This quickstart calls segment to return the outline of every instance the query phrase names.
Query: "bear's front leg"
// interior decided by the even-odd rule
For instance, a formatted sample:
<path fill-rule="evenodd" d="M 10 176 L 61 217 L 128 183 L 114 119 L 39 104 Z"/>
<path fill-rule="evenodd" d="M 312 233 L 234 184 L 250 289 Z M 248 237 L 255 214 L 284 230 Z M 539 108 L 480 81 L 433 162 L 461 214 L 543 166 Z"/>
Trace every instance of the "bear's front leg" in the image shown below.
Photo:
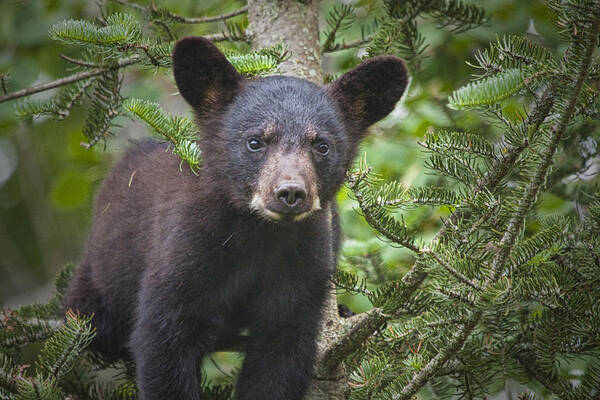
<path fill-rule="evenodd" d="M 252 333 L 246 356 L 236 388 L 236 400 L 242 400 L 284 400 L 299 400 L 303 398 L 310 382 L 317 349 L 316 343 L 319 330 L 319 311 L 300 320 L 294 320 L 293 324 L 277 325 L 272 325 Z"/>
<path fill-rule="evenodd" d="M 137 380 L 140 400 L 174 399 L 183 400 L 201 400 L 199 363 L 202 353 L 198 348 L 184 348 L 176 338 L 170 338 L 164 341 L 157 332 L 148 331 L 144 329 L 144 333 L 136 332 L 140 337 L 136 339 L 133 348 L 135 356 Z"/>
<path fill-rule="evenodd" d="M 135 358 L 137 379 L 140 400 L 202 400 L 200 380 L 200 362 L 203 356 L 213 351 L 219 338 L 218 323 L 213 324 L 211 318 L 200 315 L 197 308 L 190 302 L 184 304 L 185 298 L 179 299 L 175 296 L 165 296 L 159 291 L 152 291 L 146 286 L 140 294 L 140 303 L 138 307 L 136 324 L 131 337 L 131 351 Z"/>

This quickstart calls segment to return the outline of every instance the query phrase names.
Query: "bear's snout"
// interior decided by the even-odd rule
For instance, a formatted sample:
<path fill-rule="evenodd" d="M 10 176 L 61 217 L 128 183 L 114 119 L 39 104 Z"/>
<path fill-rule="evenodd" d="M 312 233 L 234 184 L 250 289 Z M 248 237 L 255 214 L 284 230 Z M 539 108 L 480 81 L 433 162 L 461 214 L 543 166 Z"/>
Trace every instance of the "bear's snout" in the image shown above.
<path fill-rule="evenodd" d="M 263 165 L 258 181 L 258 185 L 254 191 L 250 207 L 264 217 L 274 221 L 283 222 L 295 222 L 305 218 L 313 212 L 321 208 L 318 190 L 316 183 L 316 176 L 313 165 L 308 154 L 302 151 L 288 152 L 273 150 L 268 154 L 268 158 Z"/>
<path fill-rule="evenodd" d="M 275 197 L 282 205 L 288 209 L 293 212 L 295 210 L 300 208 L 307 196 L 305 184 L 301 182 L 285 181 L 275 187 L 274 192 Z"/>

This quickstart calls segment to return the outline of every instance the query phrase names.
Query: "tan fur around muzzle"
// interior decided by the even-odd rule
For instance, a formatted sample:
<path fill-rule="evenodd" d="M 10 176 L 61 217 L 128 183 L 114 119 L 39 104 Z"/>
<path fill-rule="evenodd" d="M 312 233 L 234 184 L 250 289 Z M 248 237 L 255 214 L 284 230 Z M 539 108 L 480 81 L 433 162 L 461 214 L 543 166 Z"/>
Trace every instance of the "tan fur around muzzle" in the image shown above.
<path fill-rule="evenodd" d="M 317 185 L 316 186 L 317 179 L 311 159 L 309 154 L 300 154 L 292 152 L 279 152 L 271 154 L 267 154 L 267 159 L 260 173 L 257 187 L 252 197 L 250 204 L 251 209 L 256 211 L 263 216 L 273 220 L 281 220 L 284 215 L 272 209 L 277 200 L 274 194 L 275 188 L 280 182 L 289 181 L 299 182 L 303 183 L 306 189 L 306 196 L 305 203 L 310 205 L 308 209 L 293 216 L 292 220 L 295 222 L 304 219 L 313 212 L 321 209 L 321 207 Z"/>

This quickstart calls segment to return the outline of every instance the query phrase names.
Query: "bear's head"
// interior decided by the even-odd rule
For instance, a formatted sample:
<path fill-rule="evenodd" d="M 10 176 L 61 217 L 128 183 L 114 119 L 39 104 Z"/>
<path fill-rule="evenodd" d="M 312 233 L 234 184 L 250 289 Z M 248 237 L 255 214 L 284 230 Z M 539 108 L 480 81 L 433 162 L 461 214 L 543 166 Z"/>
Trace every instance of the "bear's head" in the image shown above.
<path fill-rule="evenodd" d="M 181 40 L 176 44 L 173 56 L 174 77 L 181 95 L 193 107 L 200 129 L 200 147 L 203 153 L 203 174 L 211 174 L 235 207 L 250 210 L 271 221 L 292 222 L 301 220 L 331 201 L 343 182 L 347 170 L 368 127 L 391 112 L 405 90 L 408 80 L 404 63 L 398 58 L 391 56 L 378 56 L 365 61 L 329 85 L 322 88 L 306 80 L 290 77 L 274 76 L 253 80 L 244 79 L 213 44 L 204 38 L 190 37 Z"/>

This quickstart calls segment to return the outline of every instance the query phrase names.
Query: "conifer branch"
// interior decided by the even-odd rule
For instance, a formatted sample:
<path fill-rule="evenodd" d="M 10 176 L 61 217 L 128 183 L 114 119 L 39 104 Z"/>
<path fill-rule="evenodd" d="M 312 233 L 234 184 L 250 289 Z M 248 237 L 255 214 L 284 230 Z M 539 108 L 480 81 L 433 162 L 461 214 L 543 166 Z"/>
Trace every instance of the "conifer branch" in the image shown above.
<path fill-rule="evenodd" d="M 326 52 L 336 47 L 336 37 L 338 33 L 350 27 L 355 20 L 354 9 L 351 5 L 342 4 L 340 5 L 335 5 L 327 18 L 327 22 L 329 29 L 326 34 L 326 38 L 322 48 L 322 52 Z"/>
<path fill-rule="evenodd" d="M 474 289 L 479 291 L 483 291 L 483 287 L 477 283 L 472 281 L 467 277 L 459 271 L 454 268 L 435 254 L 435 252 L 428 248 L 422 250 L 422 253 L 435 259 L 439 265 L 440 265 L 459 281 L 469 286 Z"/>
<path fill-rule="evenodd" d="M 380 309 L 376 308 L 364 313 L 358 314 L 348 319 L 345 323 L 350 325 L 345 334 L 323 351 L 321 356 L 322 364 L 328 367 L 332 371 L 351 354 L 355 351 L 385 323 L 391 316 L 384 314 Z M 416 262 L 411 269 L 407 272 L 401 280 L 399 287 L 403 288 L 399 296 L 406 302 L 421 285 L 428 275 L 420 269 Z M 397 316 L 399 309 L 393 316 Z"/>
<path fill-rule="evenodd" d="M 215 42 L 220 42 L 232 39 L 227 35 L 224 33 L 213 33 L 215 34 L 210 34 L 203 36 L 205 38 L 210 41 Z M 244 37 L 242 41 L 246 41 L 248 40 Z"/>
<path fill-rule="evenodd" d="M 53 321 L 48 321 L 35 318 L 20 318 L 17 314 L 4 315 L 2 315 L 4 320 L 0 325 L 0 348 L 18 347 L 33 343 L 40 340 L 44 340 L 54 333 L 57 327 Z"/>
<path fill-rule="evenodd" d="M 451 299 L 457 300 L 473 308 L 477 305 L 475 303 L 466 293 L 454 289 L 441 286 L 437 286 L 439 287 L 435 287 L 435 291 L 439 294 L 441 294 L 444 299 L 450 298 Z"/>
<path fill-rule="evenodd" d="M 187 17 L 181 16 L 164 9 L 159 9 L 153 4 L 151 8 L 123 0 L 110 0 L 110 1 L 144 12 L 151 14 L 158 14 L 162 17 L 167 17 L 172 20 L 180 23 L 189 24 L 198 24 L 222 21 L 245 13 L 248 11 L 248 7 L 246 6 L 232 12 L 220 15 L 207 17 Z"/>
<path fill-rule="evenodd" d="M 20 378 L 21 372 L 19 367 L 13 363 L 11 359 L 7 355 L 0 351 L 0 399 L 3 394 L 3 390 L 10 393 L 15 393 L 17 390 L 17 383 Z"/>
<path fill-rule="evenodd" d="M 472 82 L 454 91 L 449 98 L 448 107 L 455 109 L 463 109 L 471 107 L 494 104 L 511 96 L 518 92 L 525 86 L 525 78 L 521 69 L 513 68 L 493 76 L 478 81 Z"/>
<path fill-rule="evenodd" d="M 520 155 L 526 148 L 526 146 L 508 146 L 501 159 L 497 160 L 491 168 L 475 185 L 473 192 L 474 197 L 483 190 L 487 190 L 493 192 L 504 178 L 508 175 L 514 166 Z M 545 89 L 539 99 L 535 104 L 531 112 L 524 125 L 533 127 L 531 132 L 538 132 L 542 124 L 550 112 L 554 103 L 554 97 L 555 95 L 554 86 L 551 82 Z M 446 228 L 442 227 L 433 240 L 439 241 L 443 241 L 446 234 Z M 459 207 L 451 217 L 451 221 L 455 221 L 462 216 L 462 209 Z"/>
<path fill-rule="evenodd" d="M 75 82 L 105 74 L 105 73 L 140 63 L 143 59 L 138 55 L 134 55 L 130 57 L 119 59 L 116 63 L 78 73 L 46 83 L 37 85 L 0 96 L 0 103 L 20 98 L 29 96 L 33 94 L 49 90 L 68 85 Z M 231 38 L 226 34 L 220 33 L 203 36 L 207 39 L 214 42 L 229 40 Z M 72 63 L 85 67 L 91 67 L 96 65 L 88 62 L 74 59 L 64 55 L 60 57 Z M 148 55 L 148 47 L 145 48 L 141 45 L 136 47 L 144 50 Z M 151 53 L 148 57 L 152 59 Z"/>
<path fill-rule="evenodd" d="M 462 325 L 468 322 L 468 318 L 441 318 L 426 322 L 422 316 L 411 320 L 411 324 L 409 328 L 404 330 L 400 330 L 397 325 L 392 325 L 386 330 L 386 334 L 390 337 L 396 340 L 404 338 L 417 332 L 423 327 L 430 328 L 436 328 L 453 327 L 457 325 L 463 326 Z"/>
<path fill-rule="evenodd" d="M 89 344 L 95 334 L 94 330 L 91 326 L 90 322 L 91 318 L 80 318 L 71 311 L 66 312 L 66 323 L 55 333 L 51 339 L 46 342 L 38 361 L 38 366 L 46 370 L 52 378 L 58 379 L 63 376 L 73 367 L 74 361 Z"/>
<path fill-rule="evenodd" d="M 408 399 L 422 387 L 444 364 L 464 343 L 476 325 L 481 316 L 481 311 L 475 311 L 444 352 L 440 353 L 418 374 L 412 380 L 404 389 L 400 398 Z M 525 147 L 509 147 L 505 156 L 496 163 L 484 177 L 476 183 L 474 195 L 483 190 L 493 191 L 507 174 L 511 171 L 519 156 Z M 555 92 L 554 87 L 551 82 L 545 89 L 524 124 L 532 127 L 533 133 L 538 131 L 553 107 Z M 417 262 L 402 278 L 402 282 L 408 289 L 411 294 L 418 289 L 429 275 L 419 267 Z M 356 323 L 362 326 L 382 326 L 380 320 L 383 316 L 376 314 L 369 314 L 364 318 L 356 318 Z M 448 232 L 443 227 L 435 237 L 435 241 L 443 241 Z M 364 342 L 369 336 L 362 330 L 363 335 L 356 338 L 357 344 Z M 328 355 L 335 353 L 333 345 L 328 351 Z M 459 210 L 451 218 L 458 218 Z M 375 332 L 378 328 L 373 328 L 371 334 Z M 342 341 L 348 341 L 345 337 Z"/>
<path fill-rule="evenodd" d="M 500 243 L 500 250 L 495 257 L 491 268 L 492 272 L 485 285 L 486 290 L 496 282 L 502 273 L 518 234 L 527 214 L 537 197 L 538 191 L 542 186 L 556 150 L 569 122 L 572 117 L 582 88 L 589 71 L 589 68 L 594 50 L 597 45 L 600 28 L 600 21 L 596 21 L 588 34 L 588 40 L 585 46 L 584 58 L 580 64 L 575 84 L 568 101 L 568 105 L 553 128 L 550 144 L 543 153 L 542 162 L 538 167 L 534 176 L 519 203 L 518 211 L 510 221 Z M 456 333 L 450 343 L 439 353 L 418 373 L 412 379 L 402 390 L 398 400 L 408 400 L 434 376 L 447 360 L 459 350 L 476 326 L 482 315 L 482 310 L 476 309 L 471 315 L 468 322 Z"/>
<path fill-rule="evenodd" d="M 8 92 L 7 86 L 6 83 L 8 74 L 6 73 L 0 73 L 0 88 L 2 92 L 2 94 L 7 94 Z"/>
<path fill-rule="evenodd" d="M 568 101 L 567 106 L 560 116 L 559 120 L 553 127 L 550 143 L 542 155 L 542 161 L 520 201 L 515 215 L 511 219 L 505 232 L 499 244 L 500 249 L 493 261 L 491 281 L 496 281 L 500 276 L 529 210 L 537 198 L 538 193 L 544 183 L 555 152 L 562 137 L 572 117 L 584 83 L 588 75 L 593 53 L 597 45 L 600 28 L 600 21 L 596 21 L 588 34 L 588 42 L 586 43 L 584 57 L 580 65 L 576 80 Z"/>
<path fill-rule="evenodd" d="M 69 57 L 64 54 L 59 54 L 59 57 L 68 62 L 84 67 L 91 68 L 96 68 L 101 66 L 98 64 L 81 60 L 79 60 Z"/>
<path fill-rule="evenodd" d="M 128 114 L 133 118 L 138 118 L 145 122 L 151 129 L 152 134 L 158 138 L 168 140 L 173 146 L 173 152 L 178 155 L 184 161 L 188 163 L 194 172 L 199 168 L 201 161 L 201 152 L 195 140 L 197 139 L 197 129 L 193 122 L 186 118 L 166 114 L 157 103 L 134 98 L 129 98 L 123 105 Z"/>
<path fill-rule="evenodd" d="M 367 284 L 366 279 L 361 278 L 354 274 L 343 270 L 339 268 L 334 272 L 334 275 L 332 281 L 337 288 L 345 290 L 352 293 L 359 293 L 369 297 L 373 293 L 367 288 Z"/>
<path fill-rule="evenodd" d="M 350 49 L 352 48 L 361 47 L 370 43 L 375 36 L 371 35 L 360 39 L 357 39 L 352 41 L 339 43 L 334 45 L 328 49 L 324 49 L 323 52 L 327 53 Z"/>
<path fill-rule="evenodd" d="M 350 326 L 347 331 L 331 346 L 324 350 L 320 355 L 321 360 L 320 365 L 332 372 L 350 355 L 356 351 L 372 334 L 383 326 L 388 318 L 379 308 L 374 308 L 364 313 L 358 314 L 351 317 L 344 322 Z"/>
<path fill-rule="evenodd" d="M 407 228 L 403 222 L 398 222 L 383 209 L 376 204 L 376 200 L 367 195 L 369 189 L 368 176 L 369 172 L 365 164 L 365 170 L 359 172 L 348 177 L 348 184 L 353 193 L 368 224 L 392 242 L 405 247 L 416 253 L 420 253 L 420 249 L 414 242 Z"/>
<path fill-rule="evenodd" d="M 207 23 L 219 21 L 223 21 L 230 18 L 246 13 L 247 13 L 248 9 L 248 5 L 244 7 L 239 9 L 228 13 L 216 16 L 208 17 L 185 17 L 170 13 L 169 16 L 175 20 L 182 23 L 189 24 L 194 24 Z"/>
<path fill-rule="evenodd" d="M 69 116 L 71 108 L 81 100 L 82 96 L 86 93 L 87 89 L 95 83 L 96 78 L 91 78 L 62 88 L 56 96 L 46 101 L 30 101 L 20 102 L 16 107 L 16 112 L 19 117 L 35 117 L 41 115 L 48 115 L 57 120 L 62 120 Z"/>
<path fill-rule="evenodd" d="M 564 388 L 561 384 L 567 383 L 563 380 L 556 376 L 547 376 L 541 369 L 535 359 L 534 355 L 529 354 L 525 349 L 516 353 L 515 359 L 529 377 L 543 385 L 546 389 L 552 393 L 562 395 L 561 398 L 568 398 L 566 393 L 564 393 Z"/>
<path fill-rule="evenodd" d="M 418 372 L 402 390 L 396 398 L 398 400 L 409 400 L 434 376 L 438 373 L 441 368 L 456 352 L 460 350 L 481 317 L 482 313 L 479 309 L 472 314 L 468 320 L 453 336 L 449 344 L 428 362 L 426 366 Z"/>
<path fill-rule="evenodd" d="M 139 56 L 133 56 L 124 59 L 120 59 L 116 64 L 83 72 L 78 73 L 46 83 L 37 85 L 1 96 L 0 97 L 0 103 L 31 95 L 37 93 L 67 85 L 79 81 L 104 74 L 111 71 L 135 64 L 139 62 Z"/>
<path fill-rule="evenodd" d="M 494 167 L 475 185 L 474 196 L 482 190 L 486 190 L 493 191 L 501 181 L 512 169 L 520 154 L 526 148 L 522 147 L 512 147 L 507 150 L 505 157 L 497 161 Z M 554 103 L 554 92 L 550 84 L 544 91 L 539 100 L 534 107 L 525 124 L 534 126 L 534 131 L 537 131 L 550 112 Z M 416 262 L 412 267 L 403 277 L 401 281 L 409 294 L 407 298 L 419 288 L 428 276 L 428 272 L 423 271 Z M 357 319 L 349 322 L 353 323 L 355 321 L 363 326 L 382 326 L 378 324 L 381 316 L 377 314 L 368 314 L 365 319 Z M 446 229 L 442 227 L 433 240 L 439 242 L 443 241 L 447 233 Z M 365 341 L 369 336 L 365 335 L 356 338 L 356 343 L 357 347 Z M 332 348 L 327 350 L 327 355 L 335 354 L 336 342 Z M 457 209 L 451 218 L 456 219 L 460 216 L 461 209 Z M 371 330 L 371 335 L 376 332 L 377 328 Z M 347 340 L 342 337 L 342 341 Z"/>

